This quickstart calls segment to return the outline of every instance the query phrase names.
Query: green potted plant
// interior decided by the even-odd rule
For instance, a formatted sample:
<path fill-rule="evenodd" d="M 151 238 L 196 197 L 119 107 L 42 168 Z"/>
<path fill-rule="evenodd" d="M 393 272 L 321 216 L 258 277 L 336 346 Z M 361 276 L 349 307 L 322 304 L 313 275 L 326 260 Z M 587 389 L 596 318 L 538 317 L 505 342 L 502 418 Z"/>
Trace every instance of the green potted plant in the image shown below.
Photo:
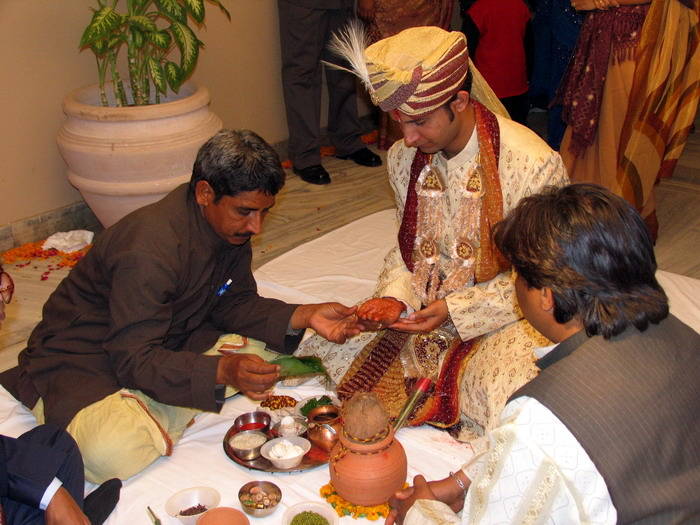
<path fill-rule="evenodd" d="M 92 50 L 97 62 L 98 84 L 77 89 L 65 97 L 62 108 L 67 117 L 58 134 L 57 143 L 68 168 L 68 180 L 75 186 L 103 225 L 108 226 L 132 210 L 159 199 L 180 184 L 189 180 L 193 161 L 200 146 L 223 126 L 221 120 L 209 110 L 209 91 L 189 80 L 196 65 L 203 42 L 196 36 L 193 25 L 202 26 L 205 16 L 205 0 L 98 0 L 80 40 L 80 48 Z M 218 7 L 230 21 L 230 14 L 219 0 L 206 0 Z"/>
<path fill-rule="evenodd" d="M 99 8 L 95 10 L 92 19 L 82 35 L 80 47 L 91 49 L 96 56 L 100 91 L 100 103 L 105 106 L 109 105 L 106 90 L 106 82 L 109 73 L 115 93 L 114 99 L 117 106 L 144 105 L 160 102 L 160 96 L 166 94 L 168 87 L 177 93 L 184 80 L 190 76 L 197 62 L 199 50 L 203 45 L 188 24 L 190 19 L 202 25 L 205 14 L 205 0 L 125 0 L 125 12 L 120 13 L 116 7 L 122 0 L 97 0 Z M 118 56 L 122 49 L 126 49 L 128 75 L 132 101 L 128 101 L 118 66 Z M 230 21 L 230 14 L 219 0 L 207 0 L 219 7 Z M 179 50 L 179 63 L 172 60 L 174 46 Z"/>

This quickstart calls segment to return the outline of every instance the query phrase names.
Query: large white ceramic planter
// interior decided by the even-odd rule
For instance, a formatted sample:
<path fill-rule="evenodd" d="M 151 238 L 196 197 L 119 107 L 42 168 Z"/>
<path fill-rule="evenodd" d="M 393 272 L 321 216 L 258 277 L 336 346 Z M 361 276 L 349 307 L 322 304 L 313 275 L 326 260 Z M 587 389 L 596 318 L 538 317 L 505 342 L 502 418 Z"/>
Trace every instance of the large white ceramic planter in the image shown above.
<path fill-rule="evenodd" d="M 199 147 L 222 127 L 222 120 L 209 110 L 209 91 L 190 82 L 182 86 L 179 94 L 173 95 L 160 104 L 129 107 L 99 107 L 97 85 L 75 90 L 64 98 L 63 109 L 67 118 L 58 133 L 57 143 L 68 168 L 68 180 L 76 187 L 102 224 L 108 227 L 133 210 L 160 199 L 181 183 L 189 181 L 193 164 Z"/>

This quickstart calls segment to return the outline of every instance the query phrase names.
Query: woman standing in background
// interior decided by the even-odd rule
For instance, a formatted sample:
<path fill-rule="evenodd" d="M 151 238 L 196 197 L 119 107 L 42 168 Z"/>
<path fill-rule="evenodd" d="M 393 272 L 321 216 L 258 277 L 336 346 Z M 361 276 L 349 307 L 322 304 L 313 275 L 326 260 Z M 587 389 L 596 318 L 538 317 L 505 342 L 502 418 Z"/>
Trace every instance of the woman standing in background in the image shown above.
<path fill-rule="evenodd" d="M 605 186 L 637 207 L 655 239 L 658 230 L 653 189 L 659 178 L 670 176 L 684 147 L 695 116 L 700 95 L 700 13 L 698 0 L 571 0 L 572 8 L 589 13 L 583 23 L 574 56 L 560 88 L 559 100 L 564 104 L 563 118 L 567 125 L 561 148 L 561 154 L 572 182 L 594 182 Z"/>
<path fill-rule="evenodd" d="M 527 126 L 527 116 L 529 111 L 528 82 L 528 59 L 526 51 L 526 40 L 530 40 L 530 20 L 532 16 L 529 6 L 524 0 L 476 0 L 462 3 L 462 15 L 463 19 L 462 32 L 466 35 L 470 54 L 476 66 L 505 107 L 512 120 Z"/>

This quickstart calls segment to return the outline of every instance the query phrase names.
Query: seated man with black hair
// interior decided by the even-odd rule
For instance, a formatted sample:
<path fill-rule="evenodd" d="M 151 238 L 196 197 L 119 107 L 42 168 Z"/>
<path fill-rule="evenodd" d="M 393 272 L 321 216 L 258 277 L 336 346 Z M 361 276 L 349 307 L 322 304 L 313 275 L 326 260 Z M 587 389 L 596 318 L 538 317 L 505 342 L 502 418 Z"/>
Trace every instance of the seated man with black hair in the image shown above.
<path fill-rule="evenodd" d="M 670 523 L 691 522 L 700 518 L 700 430 L 695 423 L 700 406 L 700 335 L 670 314 L 666 294 L 655 278 L 656 263 L 650 235 L 638 213 L 623 199 L 596 185 L 577 184 L 524 198 L 495 229 L 495 243 L 517 272 L 516 289 L 518 301 L 527 321 L 558 345 L 542 349 L 537 363 L 542 372 L 512 396 L 501 415 L 501 425 L 489 433 L 489 450 L 459 471 L 442 480 L 429 482 L 417 475 L 413 487 L 395 494 L 387 524 L 464 523 Z"/>
<path fill-rule="evenodd" d="M 252 252 L 250 239 L 262 230 L 263 223 L 286 179 L 277 153 L 259 136 L 250 130 L 221 130 L 199 148 L 190 183 L 181 185 L 158 202 L 136 210 L 100 234 L 89 252 L 57 287 L 43 308 L 42 318 L 18 358 L 18 367 L 0 375 L 0 383 L 34 413 L 39 423 L 49 422 L 67 430 L 80 446 L 87 479 L 96 484 L 115 477 L 126 480 L 162 456 L 168 456 L 193 418 L 202 411 L 219 412 L 228 386 L 258 401 L 267 398 L 269 389 L 278 381 L 280 368 L 258 356 L 266 345 L 276 351 L 291 353 L 309 326 L 321 335 L 339 343 L 360 331 L 354 309 L 335 303 L 297 305 L 259 296 L 251 268 Z M 257 346 L 249 343 L 244 352 L 222 355 L 212 345 L 231 333 L 257 340 Z"/>

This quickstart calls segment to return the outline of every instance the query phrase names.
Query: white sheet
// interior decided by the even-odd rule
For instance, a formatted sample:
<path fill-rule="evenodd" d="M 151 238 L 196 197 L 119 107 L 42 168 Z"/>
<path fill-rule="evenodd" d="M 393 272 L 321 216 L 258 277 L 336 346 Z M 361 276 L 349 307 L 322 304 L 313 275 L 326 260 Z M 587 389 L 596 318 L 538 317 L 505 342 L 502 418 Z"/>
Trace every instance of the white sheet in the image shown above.
<path fill-rule="evenodd" d="M 329 480 L 328 468 L 324 466 L 301 473 L 266 473 L 245 469 L 228 458 L 223 451 L 222 440 L 236 416 L 253 409 L 256 403 L 237 396 L 226 402 L 221 414 L 202 414 L 186 432 L 171 457 L 158 460 L 143 472 L 125 483 L 119 505 L 108 521 L 107 525 L 148 523 L 145 507 L 150 505 L 164 525 L 179 523 L 165 514 L 164 503 L 171 494 L 186 487 L 204 485 L 215 487 L 222 495 L 221 505 L 240 508 L 237 498 L 238 488 L 248 481 L 256 479 L 272 481 L 282 488 L 283 498 L 280 508 L 268 518 L 251 518 L 252 523 L 264 525 L 279 524 L 286 508 L 302 500 L 322 501 L 317 490 Z M 293 302 L 316 302 L 334 300 L 350 305 L 370 295 L 385 254 L 392 245 L 396 234 L 394 210 L 387 210 L 364 218 L 296 248 L 263 266 L 256 273 L 260 294 Z M 467 461 L 473 453 L 469 446 L 455 441 L 445 432 L 425 426 L 418 428 L 401 429 L 397 437 L 406 449 L 409 462 L 409 480 L 419 472 L 430 479 L 442 477 Z M 700 281 L 661 271 L 657 276 L 669 295 L 672 313 L 700 332 Z M 35 425 L 33 416 L 0 387 L 0 432 L 15 437 Z M 300 399 L 323 391 L 319 384 L 291 388 L 280 386 L 277 391 Z M 348 524 L 356 521 L 346 517 L 340 522 Z"/>
<path fill-rule="evenodd" d="M 169 517 L 164 510 L 165 502 L 170 495 L 184 488 L 202 485 L 214 487 L 221 493 L 221 505 L 241 509 L 237 497 L 239 488 L 250 480 L 265 480 L 274 482 L 282 489 L 283 497 L 279 510 L 265 518 L 251 518 L 252 523 L 264 525 L 279 525 L 286 508 L 298 502 L 310 500 L 323 502 L 317 491 L 329 481 L 328 467 L 324 465 L 299 473 L 267 473 L 244 468 L 227 457 L 223 449 L 223 438 L 236 416 L 254 409 L 257 404 L 239 395 L 226 402 L 221 414 L 203 414 L 197 417 L 195 424 L 187 430 L 170 458 L 161 458 L 140 474 L 125 482 L 117 508 L 107 521 L 107 525 L 147 523 L 146 506 L 150 506 L 165 525 L 180 523 L 176 519 Z M 467 461 L 473 455 L 470 447 L 454 440 L 445 432 L 429 427 L 401 429 L 397 437 L 405 448 L 409 462 L 409 479 L 420 472 L 431 477 L 442 477 Z M 36 425 L 33 416 L 0 387 L 0 433 L 16 436 Z M 293 396 L 299 399 L 324 392 L 318 383 L 292 388 L 278 387 L 278 393 Z M 347 517 L 340 519 L 341 523 L 371 523 L 367 520 L 354 520 Z"/>
<path fill-rule="evenodd" d="M 394 243 L 397 229 L 395 210 L 389 209 L 367 216 L 289 251 L 259 268 L 255 273 L 259 295 L 277 298 L 294 303 L 337 301 L 347 305 L 351 305 L 371 295 L 385 256 Z"/>

